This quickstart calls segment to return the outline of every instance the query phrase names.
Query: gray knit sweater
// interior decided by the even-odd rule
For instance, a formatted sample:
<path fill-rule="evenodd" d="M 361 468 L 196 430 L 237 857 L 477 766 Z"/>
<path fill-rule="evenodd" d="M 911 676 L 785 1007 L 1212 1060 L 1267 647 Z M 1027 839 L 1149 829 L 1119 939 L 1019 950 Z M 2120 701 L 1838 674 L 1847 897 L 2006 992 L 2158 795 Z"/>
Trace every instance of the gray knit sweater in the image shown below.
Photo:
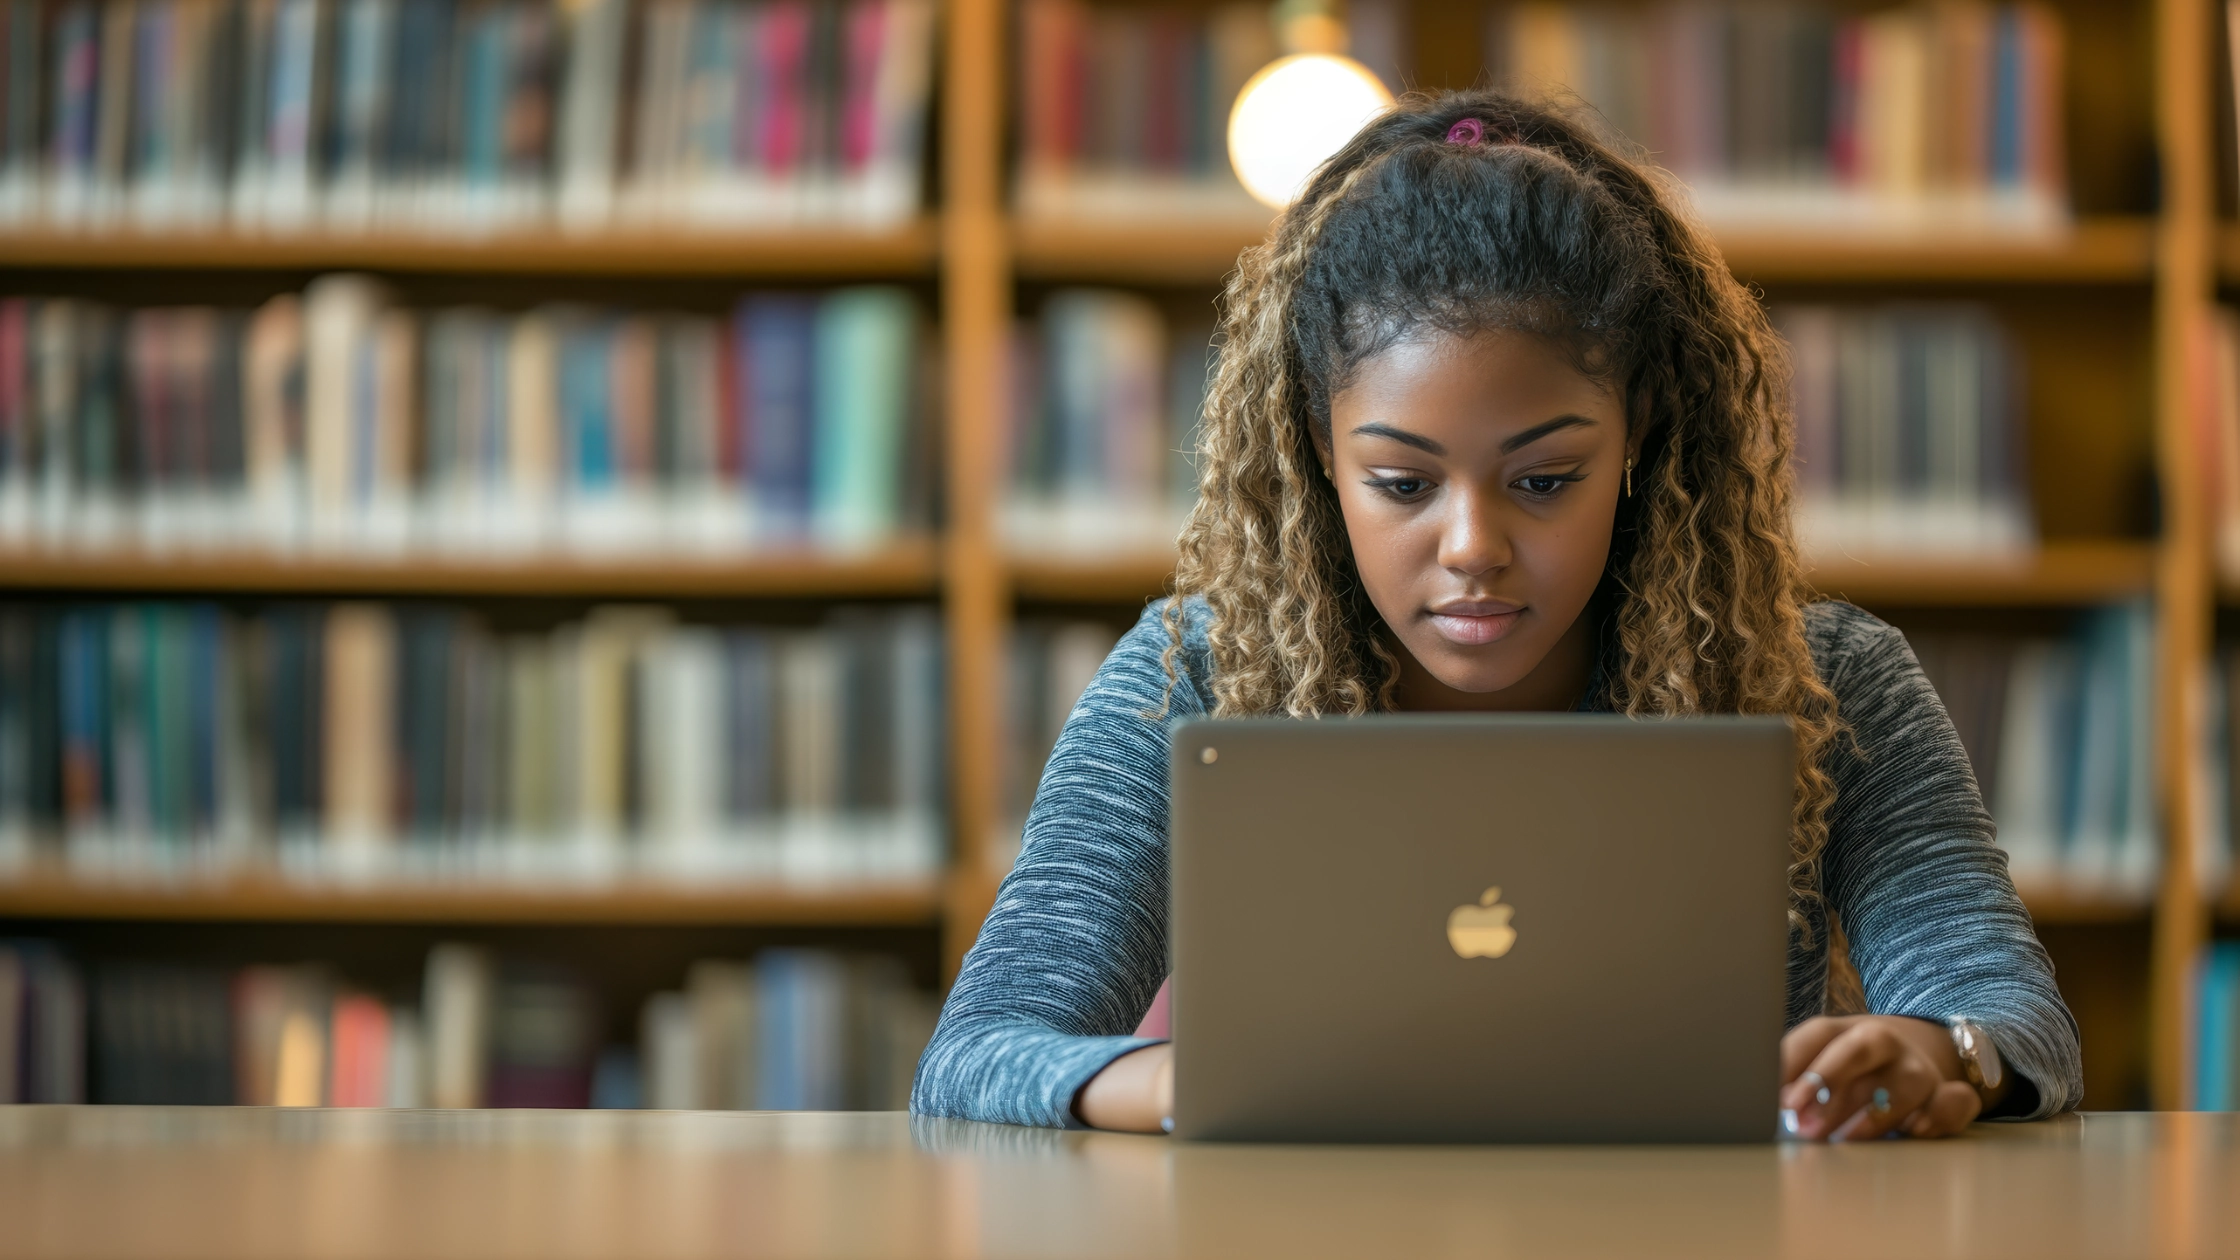
<path fill-rule="evenodd" d="M 1022 851 L 958 976 L 917 1072 L 913 1112 L 1043 1126 L 1077 1126 L 1075 1095 L 1107 1062 L 1148 1042 L 1131 1036 L 1166 974 L 1168 723 L 1211 712 L 1202 605 L 1187 607 L 1183 676 L 1164 720 L 1154 719 L 1168 692 L 1160 657 L 1168 639 L 1155 604 L 1113 650 L 1062 730 L 1025 826 Z M 2008 1066 L 2022 1078 L 2004 1110 L 2035 1119 L 2076 1106 L 2082 1091 L 2077 1030 L 2007 870 L 1966 755 L 1943 707 L 1899 631 L 1847 603 L 1821 603 L 1807 611 L 1810 648 L 1852 734 L 1830 766 L 1837 790 L 1821 872 L 1826 901 L 1841 918 L 1871 1011 L 1936 1018 L 1966 1014 L 1989 1028 Z M 1788 1022 L 1794 1024 L 1823 1009 L 1828 933 L 1815 923 L 1810 948 L 1793 938 L 1788 963 Z"/>

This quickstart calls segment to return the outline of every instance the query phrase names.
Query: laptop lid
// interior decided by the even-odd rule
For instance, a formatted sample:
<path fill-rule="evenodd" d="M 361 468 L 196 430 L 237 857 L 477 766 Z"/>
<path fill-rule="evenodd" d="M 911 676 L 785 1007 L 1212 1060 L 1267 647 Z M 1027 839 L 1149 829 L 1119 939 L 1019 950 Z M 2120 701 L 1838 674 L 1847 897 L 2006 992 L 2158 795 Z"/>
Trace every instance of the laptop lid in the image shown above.
<path fill-rule="evenodd" d="M 1787 878 L 1794 744 L 1785 719 L 1725 717 L 1650 722 L 1596 715 L 1436 716 L 1330 720 L 1195 720 L 1175 727 L 1170 758 L 1176 1134 L 1186 1138 L 1277 1141 L 1732 1142 L 1773 1138 L 1785 991 Z"/>

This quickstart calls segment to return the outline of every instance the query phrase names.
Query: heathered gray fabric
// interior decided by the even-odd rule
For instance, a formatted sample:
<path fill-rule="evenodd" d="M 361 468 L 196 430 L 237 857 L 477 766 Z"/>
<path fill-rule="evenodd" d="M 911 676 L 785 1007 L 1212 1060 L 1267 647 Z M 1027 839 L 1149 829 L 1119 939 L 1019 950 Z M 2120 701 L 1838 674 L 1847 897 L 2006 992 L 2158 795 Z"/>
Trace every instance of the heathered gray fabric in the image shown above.
<path fill-rule="evenodd" d="M 1114 649 L 1062 730 L 1026 823 L 1021 855 L 965 961 L 919 1066 L 911 1106 L 916 1113 L 1043 1126 L 1079 1126 L 1071 1107 L 1080 1088 L 1112 1059 L 1150 1042 L 1131 1037 L 1166 973 L 1168 722 L 1210 712 L 1202 606 L 1187 608 L 1183 677 L 1164 721 L 1150 718 L 1166 698 L 1165 631 L 1155 604 Z M 1941 1019 L 1965 1013 L 1989 1028 L 2009 1067 L 2036 1087 L 2031 1119 L 2075 1107 L 2082 1091 L 2077 1030 L 2010 878 L 1966 755 L 1947 714 L 1899 631 L 1847 603 L 1821 603 L 1807 610 L 1810 648 L 1853 736 L 1830 766 L 1838 789 L 1821 873 L 1826 900 L 1842 919 L 1871 1011 Z M 1828 933 L 1819 922 L 1811 949 L 1791 940 L 1788 1015 L 1792 1025 L 1822 1010 Z"/>

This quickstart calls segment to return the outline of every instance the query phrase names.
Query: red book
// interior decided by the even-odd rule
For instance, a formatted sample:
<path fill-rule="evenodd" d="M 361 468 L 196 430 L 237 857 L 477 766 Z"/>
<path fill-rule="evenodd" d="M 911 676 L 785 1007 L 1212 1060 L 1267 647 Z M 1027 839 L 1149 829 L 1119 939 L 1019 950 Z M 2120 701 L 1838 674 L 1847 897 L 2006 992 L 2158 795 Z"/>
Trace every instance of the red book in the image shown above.
<path fill-rule="evenodd" d="M 1857 19 L 1847 19 L 1836 24 L 1833 53 L 1833 97 L 1829 122 L 1828 155 L 1831 174 L 1839 185 L 1857 184 L 1862 177 L 1858 139 L 1863 65 L 1863 23 Z"/>
<path fill-rule="evenodd" d="M 335 1002 L 331 1019 L 331 1070 L 327 1104 L 338 1107 L 380 1107 L 386 1100 L 390 1016 L 382 1001 L 363 995 L 350 995 Z"/>
<path fill-rule="evenodd" d="M 878 81 L 886 37 L 886 0 L 856 0 L 846 12 L 843 29 L 845 85 L 841 104 L 840 147 L 843 170 L 860 172 L 874 158 L 878 141 Z"/>
<path fill-rule="evenodd" d="M 812 18 L 808 5 L 797 0 L 784 0 L 768 9 L 762 24 L 758 51 L 765 96 L 762 146 L 766 174 L 776 177 L 789 174 L 805 160 L 807 68 Z"/>
<path fill-rule="evenodd" d="M 31 426 L 28 413 L 29 395 L 27 389 L 26 348 L 29 307 L 25 299 L 16 298 L 0 301 L 0 477 L 13 473 L 29 475 L 31 468 Z"/>

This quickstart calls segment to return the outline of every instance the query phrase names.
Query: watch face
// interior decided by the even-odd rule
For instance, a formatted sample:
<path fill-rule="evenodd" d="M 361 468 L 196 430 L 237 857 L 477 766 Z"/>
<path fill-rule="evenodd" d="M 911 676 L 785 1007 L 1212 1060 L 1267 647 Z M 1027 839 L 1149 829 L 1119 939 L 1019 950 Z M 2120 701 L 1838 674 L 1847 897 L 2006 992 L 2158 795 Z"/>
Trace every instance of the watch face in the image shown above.
<path fill-rule="evenodd" d="M 1994 1042 L 1982 1028 L 1964 1017 L 1953 1022 L 1956 1041 L 1964 1062 L 1973 1066 L 1972 1076 L 1978 1077 L 1982 1089 L 1997 1088 L 2003 1079 L 2003 1066 Z"/>

